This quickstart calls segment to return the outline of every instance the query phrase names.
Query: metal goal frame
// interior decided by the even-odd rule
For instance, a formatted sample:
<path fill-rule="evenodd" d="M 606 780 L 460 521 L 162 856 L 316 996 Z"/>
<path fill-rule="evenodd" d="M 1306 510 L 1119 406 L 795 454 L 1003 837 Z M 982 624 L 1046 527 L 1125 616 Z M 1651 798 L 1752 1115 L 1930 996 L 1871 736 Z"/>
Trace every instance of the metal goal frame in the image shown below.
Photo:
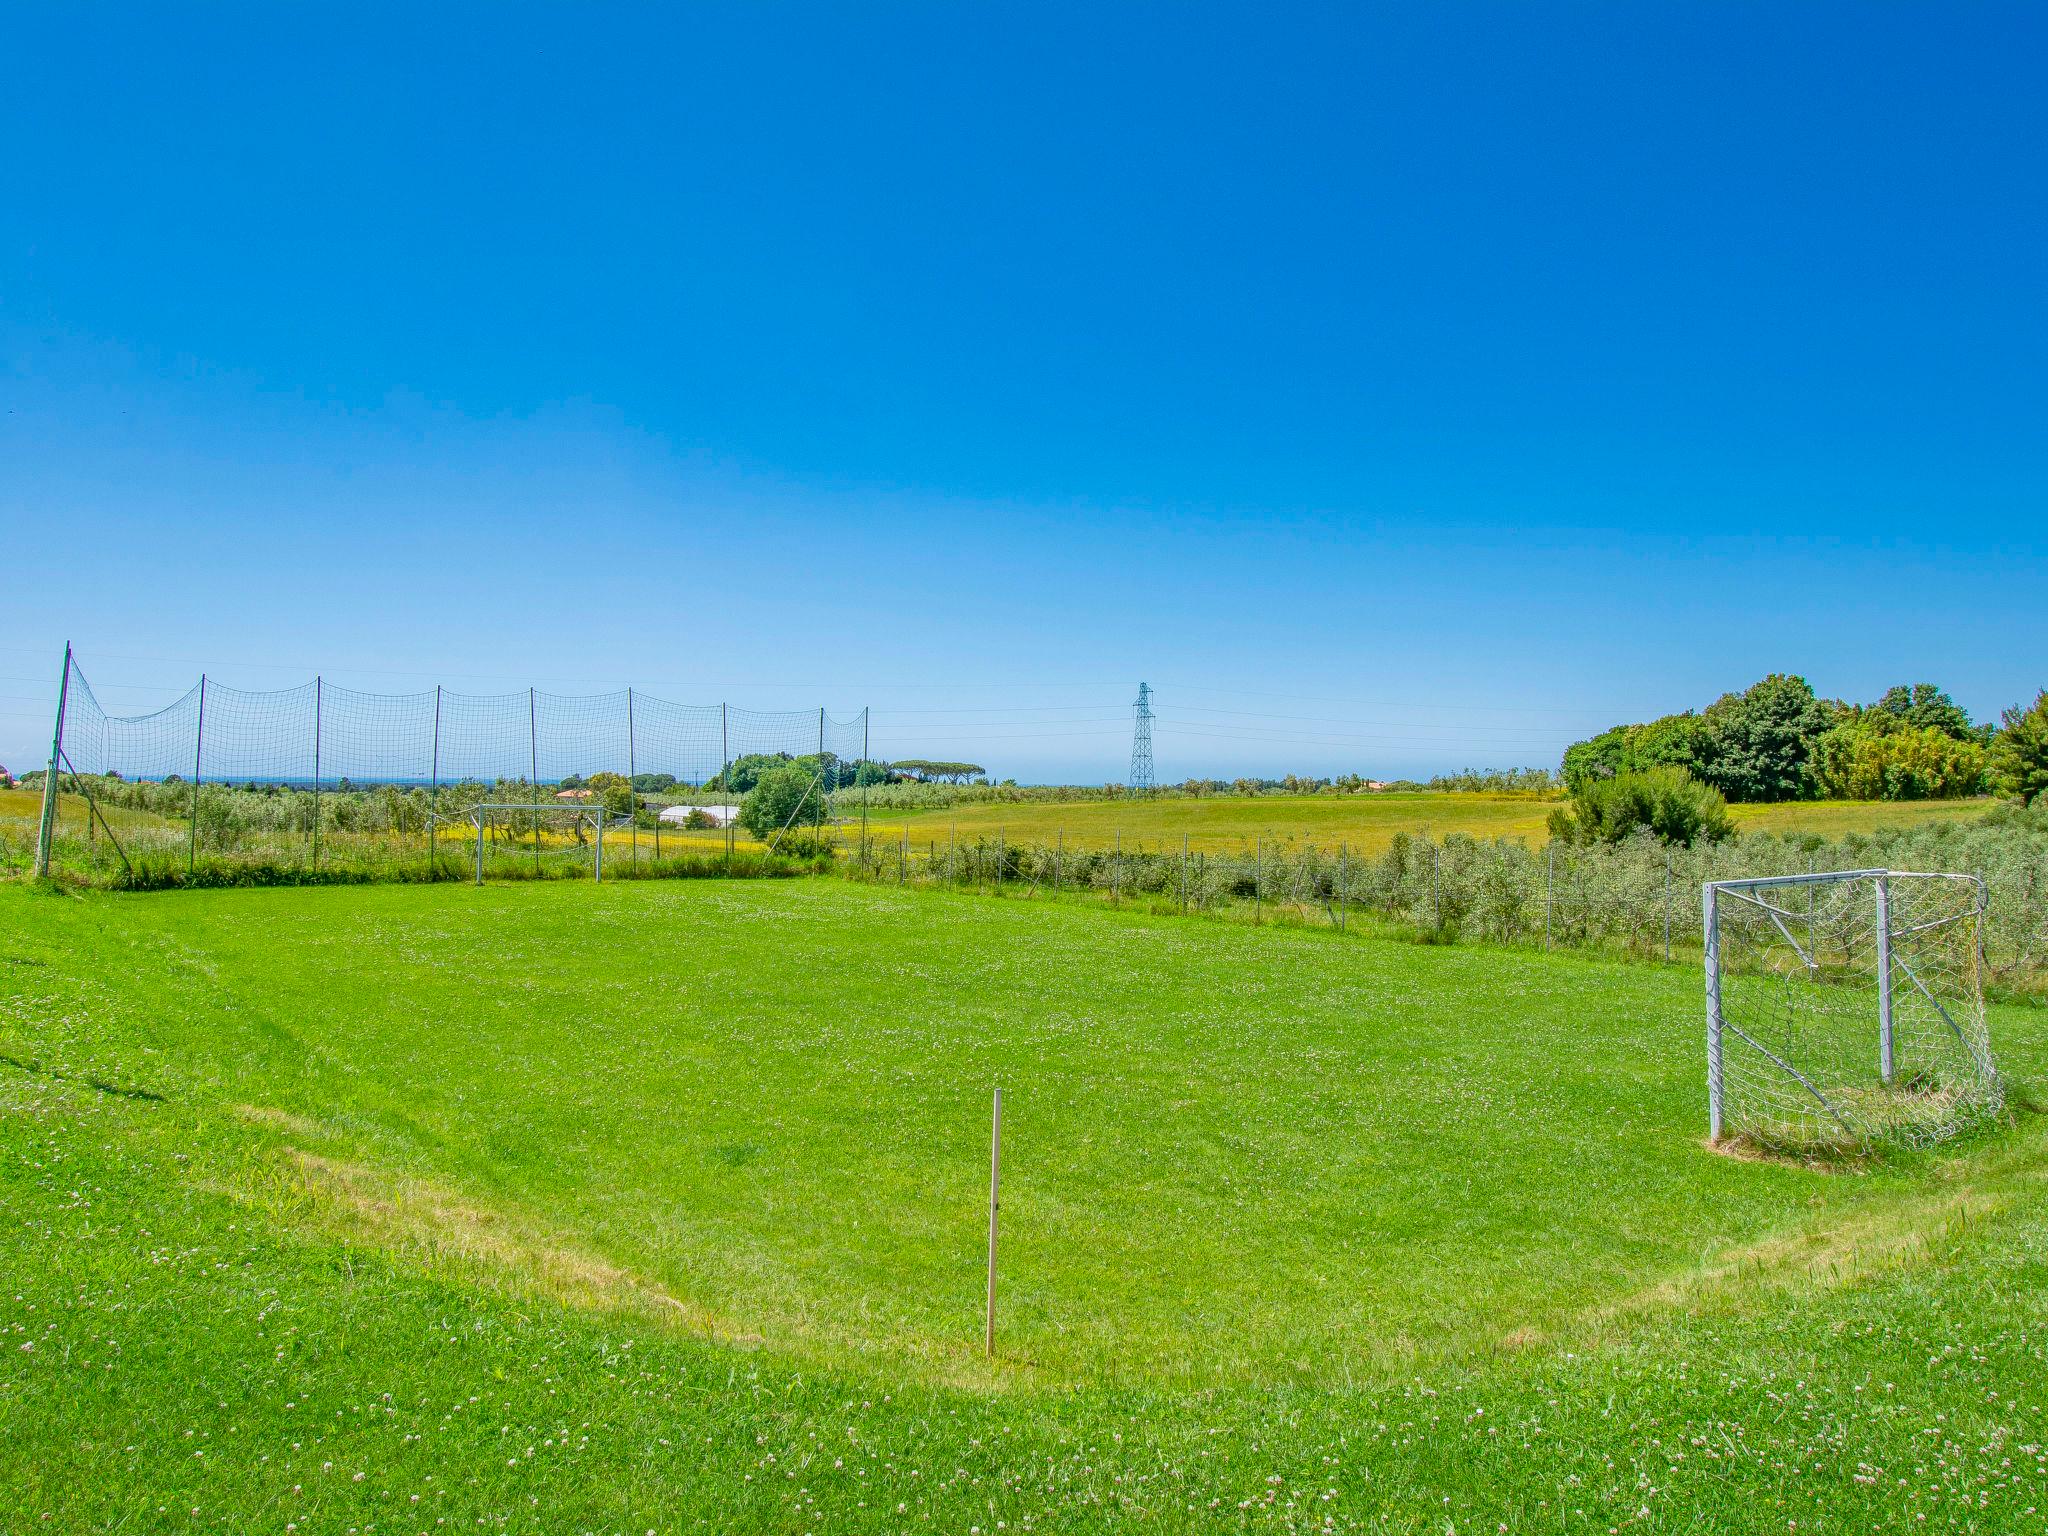
<path fill-rule="evenodd" d="M 1977 875 L 1867 868 L 1704 882 L 1702 889 L 1709 1136 L 1716 1145 L 1739 1133 L 1770 1141 L 1786 1122 L 1808 1117 L 1822 1129 L 1815 1141 L 1861 1149 L 1891 1139 L 1919 1145 L 1946 1139 L 2003 1101 L 1989 1043 L 1983 1007 L 1983 922 L 1989 896 Z M 1866 1082 L 1837 1054 L 1826 1075 L 1797 1056 L 1801 1026 L 1815 1038 L 1832 1026 L 1838 1048 L 1866 1016 L 1870 1026 Z M 1755 1112 L 1748 1095 L 1731 1108 L 1729 1087 L 1738 1062 L 1746 1084 L 1762 1082 L 1798 1109 L 1776 1115 Z M 1826 953 L 1814 916 L 1820 892 L 1829 900 L 1834 954 Z M 1911 1059 L 1901 1062 L 1900 1013 L 1908 1015 Z M 1732 968 L 1727 948 L 1731 929 L 1745 940 Z M 1923 1100 L 1909 1112 L 1897 1111 L 1915 1091 Z M 1784 897 L 1806 893 L 1805 912 Z M 1776 1033 L 1757 1027 L 1760 1016 L 1780 1026 Z M 1741 1007 L 1729 1007 L 1729 992 L 1741 992 Z M 1868 906 L 1860 905 L 1859 885 L 1869 888 Z"/>
<path fill-rule="evenodd" d="M 594 883 L 602 883 L 604 832 L 608 818 L 601 805 L 555 802 L 482 802 L 468 807 L 463 814 L 475 830 L 475 884 L 482 885 L 485 879 L 485 825 L 488 813 L 503 812 L 539 817 L 549 815 L 591 825 L 594 833 L 592 875 Z"/>

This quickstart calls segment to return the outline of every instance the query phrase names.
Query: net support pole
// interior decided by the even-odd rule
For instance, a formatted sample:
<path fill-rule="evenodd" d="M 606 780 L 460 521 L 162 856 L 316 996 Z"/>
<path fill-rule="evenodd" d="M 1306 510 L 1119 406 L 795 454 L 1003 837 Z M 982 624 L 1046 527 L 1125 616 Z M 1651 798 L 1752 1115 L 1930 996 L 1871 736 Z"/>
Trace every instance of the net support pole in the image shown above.
<path fill-rule="evenodd" d="M 537 707 L 535 690 L 530 686 L 529 693 L 530 754 L 530 802 L 534 809 L 532 814 L 534 845 L 534 870 L 537 877 L 540 871 L 541 835 L 537 812 L 538 806 L 537 735 Z"/>
<path fill-rule="evenodd" d="M 820 839 L 825 823 L 825 809 L 828 792 L 824 787 L 826 726 L 826 711 L 822 705 L 818 712 L 818 794 L 815 814 Z M 834 768 L 834 788 L 837 788 L 837 764 Z"/>
<path fill-rule="evenodd" d="M 430 809 L 428 823 L 428 850 L 430 866 L 439 867 L 435 856 L 438 831 L 438 770 L 441 726 L 442 687 L 438 684 L 435 691 L 435 707 L 431 771 Z"/>
<path fill-rule="evenodd" d="M 1888 878 L 1881 874 L 1875 881 L 1875 907 L 1879 1026 L 1879 1068 L 1881 1081 L 1889 1084 L 1894 1078 L 1894 1046 L 1890 898 Z"/>
<path fill-rule="evenodd" d="M 637 774 L 633 690 L 629 687 L 627 691 L 628 737 L 629 756 L 628 771 L 628 786 L 631 797 L 630 804 L 632 817 L 631 834 L 631 861 L 637 873 L 638 822 L 639 808 L 638 792 L 633 782 Z"/>
<path fill-rule="evenodd" d="M 870 743 L 870 708 L 864 706 L 862 716 L 863 740 L 861 762 L 856 774 L 860 791 L 861 813 L 861 839 L 863 872 L 867 872 L 869 847 L 868 810 L 868 767 Z"/>
<path fill-rule="evenodd" d="M 725 848 L 726 875 L 730 878 L 733 852 L 733 818 L 730 805 L 731 789 L 731 763 L 729 745 L 729 705 L 721 702 L 721 796 L 724 806 L 723 828 Z"/>
<path fill-rule="evenodd" d="M 199 793 L 202 766 L 203 740 L 207 678 L 203 673 L 200 680 L 197 719 L 195 733 L 195 748 L 192 791 L 190 799 L 190 836 L 188 844 L 188 878 L 196 869 L 196 846 L 198 827 Z"/>
<path fill-rule="evenodd" d="M 320 854 L 321 794 L 321 753 L 322 721 L 324 694 L 323 680 L 316 675 L 316 701 L 313 764 L 313 795 L 312 860 L 314 868 L 318 868 Z"/>
<path fill-rule="evenodd" d="M 68 697 L 68 685 L 72 664 L 72 649 L 68 641 L 65 648 L 51 752 L 45 779 L 38 838 L 35 871 L 38 876 L 48 876 L 51 871 L 58 799 L 58 781 L 59 763 L 63 756 L 63 736 Z"/>
<path fill-rule="evenodd" d="M 1711 1141 L 1717 1143 L 1722 1140 L 1724 1125 L 1723 1021 L 1721 994 L 1720 938 L 1718 927 L 1717 890 L 1711 882 L 1703 885 L 1702 903 L 1707 1034 L 1707 1070 Z"/>

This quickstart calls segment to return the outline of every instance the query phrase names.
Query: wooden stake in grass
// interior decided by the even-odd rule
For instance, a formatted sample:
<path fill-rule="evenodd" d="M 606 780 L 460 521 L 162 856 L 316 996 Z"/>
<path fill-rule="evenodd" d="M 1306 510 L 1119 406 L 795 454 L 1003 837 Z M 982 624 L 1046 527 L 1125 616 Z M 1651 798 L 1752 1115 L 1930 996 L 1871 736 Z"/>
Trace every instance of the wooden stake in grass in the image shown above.
<path fill-rule="evenodd" d="M 993 1107 L 991 1153 L 991 1186 L 990 1190 L 985 1340 L 985 1354 L 993 1359 L 995 1338 L 996 1274 L 1000 1165 L 1000 1149 L 1002 1093 L 999 1085 L 993 1090 Z"/>

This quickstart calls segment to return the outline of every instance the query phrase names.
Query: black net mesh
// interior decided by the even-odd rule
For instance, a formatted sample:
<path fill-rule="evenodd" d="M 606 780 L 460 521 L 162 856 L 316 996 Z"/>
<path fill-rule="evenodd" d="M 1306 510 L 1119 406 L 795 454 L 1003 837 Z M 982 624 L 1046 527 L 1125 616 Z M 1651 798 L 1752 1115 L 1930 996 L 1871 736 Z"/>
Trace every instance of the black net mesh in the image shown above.
<path fill-rule="evenodd" d="M 566 853 L 596 861 L 599 843 L 617 833 L 632 864 L 699 846 L 775 845 L 782 835 L 838 836 L 828 809 L 833 791 L 854 784 L 865 748 L 865 717 L 836 718 L 821 709 L 767 712 L 716 705 L 687 705 L 629 690 L 578 697 L 529 689 L 492 696 L 439 689 L 380 695 L 315 682 L 274 691 L 243 691 L 206 678 L 164 709 L 129 718 L 104 710 L 75 660 L 66 660 L 60 772 L 95 810 L 84 811 L 66 794 L 54 841 L 78 843 L 69 853 L 97 862 L 178 855 L 189 871 L 202 857 L 299 862 L 344 857 L 371 864 L 411 857 L 522 851 L 532 864 Z M 805 792 L 785 822 L 756 837 L 731 825 L 747 791 L 771 767 L 800 774 Z M 101 848 L 100 830 L 123 836 L 117 847 Z"/>

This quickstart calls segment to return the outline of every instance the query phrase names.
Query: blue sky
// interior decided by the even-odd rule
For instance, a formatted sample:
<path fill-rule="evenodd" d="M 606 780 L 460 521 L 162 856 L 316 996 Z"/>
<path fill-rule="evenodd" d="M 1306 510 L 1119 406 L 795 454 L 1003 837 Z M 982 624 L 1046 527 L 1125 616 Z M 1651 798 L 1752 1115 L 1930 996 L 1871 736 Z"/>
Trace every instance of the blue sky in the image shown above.
<path fill-rule="evenodd" d="M 2048 409 L 2042 9 L 1999 6 L 767 7 L 38 9 L 10 17 L 0 116 L 0 484 L 8 567 L 0 613 L 0 760 L 19 770 L 45 754 L 57 656 L 68 638 L 109 707 L 146 708 L 199 672 L 256 688 L 312 675 L 363 688 L 646 687 L 678 700 L 874 709 L 878 753 L 973 758 L 1019 778 L 1121 778 L 1136 682 L 1158 689 L 1160 775 L 1552 764 L 1565 742 L 1609 723 L 1695 705 L 1779 669 L 1847 698 L 1932 679 L 1981 717 L 2048 684 Z"/>

